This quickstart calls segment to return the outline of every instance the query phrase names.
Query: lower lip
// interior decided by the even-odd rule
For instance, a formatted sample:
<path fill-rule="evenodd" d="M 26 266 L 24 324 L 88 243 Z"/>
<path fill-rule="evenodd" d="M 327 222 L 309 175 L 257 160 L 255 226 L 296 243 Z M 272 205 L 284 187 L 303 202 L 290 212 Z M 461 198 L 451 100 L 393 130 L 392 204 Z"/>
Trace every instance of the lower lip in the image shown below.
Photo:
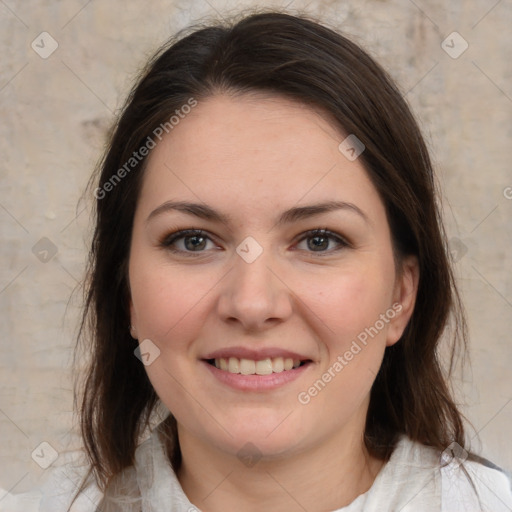
<path fill-rule="evenodd" d="M 202 361 L 215 378 L 221 382 L 235 389 L 243 391 L 264 391 L 276 389 L 299 378 L 304 372 L 308 370 L 312 363 L 308 362 L 294 369 L 266 375 L 247 375 L 231 373 L 227 371 L 219 369 L 205 361 Z"/>

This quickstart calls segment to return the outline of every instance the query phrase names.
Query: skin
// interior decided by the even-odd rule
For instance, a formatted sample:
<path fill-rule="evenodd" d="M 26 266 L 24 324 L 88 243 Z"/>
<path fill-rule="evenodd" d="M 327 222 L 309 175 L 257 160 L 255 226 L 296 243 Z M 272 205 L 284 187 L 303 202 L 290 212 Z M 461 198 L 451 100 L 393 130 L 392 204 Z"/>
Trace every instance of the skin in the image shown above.
<path fill-rule="evenodd" d="M 140 340 L 151 339 L 161 354 L 145 369 L 158 395 L 177 420 L 183 464 L 177 475 L 190 501 L 205 512 L 226 510 L 325 511 L 345 506 L 370 487 L 384 463 L 368 455 L 362 440 L 371 387 L 387 347 L 398 341 L 412 313 L 419 279 L 416 258 L 404 258 L 397 271 L 384 205 L 359 159 L 350 162 L 337 148 L 345 136 L 326 115 L 286 99 L 255 94 L 239 96 L 217 95 L 201 102 L 157 146 L 150 155 L 135 216 L 129 264 L 132 334 Z M 295 380 L 271 391 L 243 391 L 229 387 L 214 377 L 201 359 L 212 350 L 236 346 L 293 350 L 313 361 Z M 400 310 L 306 406 L 297 399 L 348 350 L 358 334 L 374 324 L 394 304 L 401 304 Z M 219 222 L 172 210 L 147 218 L 154 210 L 170 199 L 205 204 L 229 217 L 229 221 Z M 363 215 L 348 207 L 279 225 L 278 216 L 289 208 L 339 200 L 356 206 Z M 204 230 L 208 239 L 181 238 L 174 243 L 175 253 L 160 243 L 169 233 L 191 228 Z M 235 250 L 248 235 L 256 240 L 264 252 L 248 264 Z M 330 238 L 315 252 L 315 235 L 306 236 L 307 230 L 327 228 L 346 240 L 345 246 Z M 261 458 L 250 468 L 236 453 L 250 441 Z"/>

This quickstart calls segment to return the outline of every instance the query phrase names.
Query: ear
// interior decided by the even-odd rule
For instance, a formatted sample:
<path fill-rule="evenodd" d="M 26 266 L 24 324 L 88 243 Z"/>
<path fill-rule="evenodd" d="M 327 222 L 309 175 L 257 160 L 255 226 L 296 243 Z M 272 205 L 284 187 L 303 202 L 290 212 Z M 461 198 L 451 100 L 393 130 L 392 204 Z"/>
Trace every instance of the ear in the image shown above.
<path fill-rule="evenodd" d="M 130 323 L 128 327 L 130 332 L 131 337 L 134 339 L 138 339 L 137 330 L 137 317 L 133 303 L 132 296 L 130 281 L 129 271 L 127 271 L 126 274 L 127 293 L 126 296 L 129 306 L 129 311 Z"/>
<path fill-rule="evenodd" d="M 129 301 L 130 319 L 130 327 L 129 327 L 132 338 L 137 339 L 138 339 L 137 332 L 137 322 L 136 315 L 132 300 L 131 301 L 131 297 Z"/>
<path fill-rule="evenodd" d="M 393 308 L 396 313 L 395 317 L 390 321 L 387 336 L 386 345 L 390 346 L 396 343 L 402 335 L 413 313 L 417 294 L 419 279 L 419 265 L 416 256 L 408 256 L 403 260 L 401 269 L 397 274 L 393 295 Z"/>

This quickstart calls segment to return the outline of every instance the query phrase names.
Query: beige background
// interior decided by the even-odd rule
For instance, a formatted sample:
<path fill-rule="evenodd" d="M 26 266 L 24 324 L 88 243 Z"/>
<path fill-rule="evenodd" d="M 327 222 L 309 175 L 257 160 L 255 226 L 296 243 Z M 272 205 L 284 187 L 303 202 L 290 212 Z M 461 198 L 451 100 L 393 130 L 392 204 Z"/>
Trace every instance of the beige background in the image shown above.
<path fill-rule="evenodd" d="M 31 452 L 45 440 L 58 452 L 67 446 L 72 419 L 72 397 L 69 367 L 80 304 L 80 288 L 71 300 L 71 293 L 82 279 L 90 227 L 87 203 L 77 203 L 102 148 L 104 132 L 124 99 L 135 73 L 155 48 L 178 29 L 205 16 L 218 16 L 245 7 L 287 5 L 291 13 L 304 8 L 344 31 L 369 50 L 394 75 L 419 118 L 430 146 L 443 191 L 444 212 L 452 247 L 458 256 L 457 273 L 465 299 L 470 323 L 472 367 L 456 385 L 464 395 L 464 410 L 482 441 L 473 440 L 473 447 L 498 464 L 512 469 L 511 421 L 512 417 L 512 341 L 512 271 L 511 242 L 512 188 L 512 61 L 509 56 L 512 42 L 512 3 L 492 0 L 447 2 L 411 0 L 328 1 L 238 2 L 219 0 L 156 0 L 151 2 L 4 0 L 0 2 L 0 118 L 0 223 L 2 235 L 0 276 L 1 340 L 0 377 L 0 486 L 18 493 L 30 487 L 45 472 L 31 459 Z M 470 46 L 459 58 L 451 58 L 440 45 L 455 30 Z M 45 30 L 58 42 L 58 49 L 45 60 L 30 46 L 34 39 L 41 53 L 51 48 L 47 38 L 43 47 L 39 34 Z M 447 42 L 456 51 L 464 41 L 451 38 Z"/>

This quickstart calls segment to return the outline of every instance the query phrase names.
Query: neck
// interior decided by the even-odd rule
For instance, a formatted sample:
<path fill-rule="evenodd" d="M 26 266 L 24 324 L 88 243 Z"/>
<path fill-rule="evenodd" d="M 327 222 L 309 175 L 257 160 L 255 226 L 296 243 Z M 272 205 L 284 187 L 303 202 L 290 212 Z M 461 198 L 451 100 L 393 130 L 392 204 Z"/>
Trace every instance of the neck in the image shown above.
<path fill-rule="evenodd" d="M 229 454 L 203 442 L 188 431 L 178 426 L 183 463 L 177 475 L 184 491 L 191 502 L 205 512 L 218 512 L 228 510 L 260 511 L 266 509 L 278 512 L 302 512 L 306 510 L 334 510 L 346 506 L 371 487 L 384 462 L 370 456 L 365 448 L 361 431 L 346 429 L 334 438 L 321 444 L 291 455 L 271 459 L 263 457 L 251 467 L 245 466 L 234 454 Z"/>

